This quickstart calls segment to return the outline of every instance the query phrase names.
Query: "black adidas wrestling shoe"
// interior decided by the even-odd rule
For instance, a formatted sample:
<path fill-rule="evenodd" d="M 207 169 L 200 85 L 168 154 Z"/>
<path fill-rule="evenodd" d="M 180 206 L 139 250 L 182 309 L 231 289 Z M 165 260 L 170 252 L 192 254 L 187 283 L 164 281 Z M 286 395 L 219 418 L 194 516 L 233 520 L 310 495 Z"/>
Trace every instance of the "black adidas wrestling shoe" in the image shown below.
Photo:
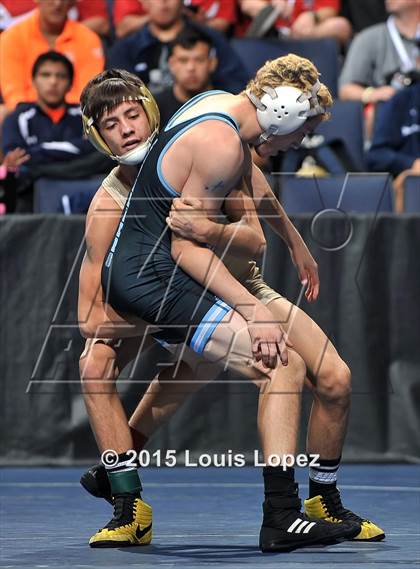
<path fill-rule="evenodd" d="M 310 518 L 296 509 L 285 509 L 285 498 L 272 497 L 265 500 L 263 506 L 264 516 L 260 534 L 259 546 L 262 552 L 289 552 L 299 548 L 316 545 L 330 545 L 338 543 L 344 540 L 352 539 L 361 531 L 360 523 L 352 521 L 335 523 L 319 519 Z"/>
<path fill-rule="evenodd" d="M 322 496 L 321 495 L 305 500 L 304 505 L 305 509 L 305 513 L 313 518 L 323 519 L 329 522 L 344 522 L 353 521 L 360 524 L 360 532 L 352 539 L 356 541 L 366 541 L 375 542 L 383 540 L 386 537 L 384 531 L 374 523 L 357 515 L 343 506 L 341 499 L 339 490 L 335 487 L 330 489 L 326 489 Z"/>
<path fill-rule="evenodd" d="M 102 498 L 108 501 L 112 505 L 113 503 L 110 484 L 105 467 L 102 463 L 97 463 L 81 476 L 80 483 L 85 490 L 93 496 L 98 498 Z"/>

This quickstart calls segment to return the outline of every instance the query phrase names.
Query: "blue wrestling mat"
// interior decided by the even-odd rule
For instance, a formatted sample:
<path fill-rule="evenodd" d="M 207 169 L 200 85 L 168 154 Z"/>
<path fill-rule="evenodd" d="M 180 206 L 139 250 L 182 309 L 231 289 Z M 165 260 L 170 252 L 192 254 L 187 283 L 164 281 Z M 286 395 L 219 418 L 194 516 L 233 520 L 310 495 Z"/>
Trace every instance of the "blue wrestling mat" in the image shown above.
<path fill-rule="evenodd" d="M 253 569 L 260 567 L 299 569 L 319 567 L 354 569 L 358 567 L 412 569 L 420 566 L 420 465 L 384 465 L 345 465 L 341 467 L 339 479 L 344 505 L 376 522 L 386 531 L 386 541 L 378 543 L 345 542 L 334 546 L 301 549 L 291 553 L 275 554 L 261 554 L 257 546 L 262 510 L 263 489 L 261 471 L 254 468 L 176 468 L 146 469 L 142 471 L 143 497 L 154 508 L 154 538 L 151 546 L 114 549 L 90 549 L 87 543 L 90 536 L 111 519 L 111 507 L 105 502 L 89 496 L 78 484 L 82 468 L 32 469 L 3 468 L 0 472 L 0 518 L 1 568 L 61 569 L 74 568 L 78 569 L 103 568 L 124 569 L 129 566 L 144 569 L 157 567 L 194 569 L 200 567 L 235 568 L 245 566 Z M 301 498 L 306 497 L 307 485 L 306 470 L 296 473 L 301 485 Z"/>

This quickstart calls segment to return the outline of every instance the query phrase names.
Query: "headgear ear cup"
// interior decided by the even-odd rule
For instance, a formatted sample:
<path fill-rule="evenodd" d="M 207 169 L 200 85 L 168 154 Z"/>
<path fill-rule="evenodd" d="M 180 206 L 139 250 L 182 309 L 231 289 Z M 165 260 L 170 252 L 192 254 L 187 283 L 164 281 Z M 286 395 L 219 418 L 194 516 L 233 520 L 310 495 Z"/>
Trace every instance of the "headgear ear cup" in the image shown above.
<path fill-rule="evenodd" d="M 261 99 L 261 103 L 265 106 L 265 111 L 257 110 L 257 118 L 260 125 L 264 130 L 274 131 L 273 134 L 282 135 L 288 134 L 298 129 L 305 123 L 310 106 L 309 99 L 299 100 L 302 93 L 298 88 L 288 86 L 284 86 L 271 90 L 265 88 L 265 93 Z"/>
<path fill-rule="evenodd" d="M 82 112 L 82 117 L 83 131 L 85 135 L 93 146 L 100 152 L 107 155 L 112 156 L 112 151 L 101 136 L 94 125 L 93 119 L 88 117 Z"/>
<path fill-rule="evenodd" d="M 263 131 L 260 138 L 261 142 L 265 141 L 271 135 L 287 135 L 299 129 L 306 121 L 308 117 L 322 114 L 326 111 L 319 103 L 317 95 L 320 85 L 319 80 L 312 88 L 310 93 L 306 93 L 292 86 L 264 87 L 263 90 L 265 94 L 260 99 L 250 92 L 247 92 L 248 97 L 257 109 L 257 120 Z M 311 102 L 315 103 L 311 109 Z"/>
<path fill-rule="evenodd" d="M 142 104 L 148 118 L 152 134 L 153 133 L 157 133 L 159 129 L 160 123 L 160 112 L 156 101 L 151 93 L 145 85 L 141 90 Z"/>

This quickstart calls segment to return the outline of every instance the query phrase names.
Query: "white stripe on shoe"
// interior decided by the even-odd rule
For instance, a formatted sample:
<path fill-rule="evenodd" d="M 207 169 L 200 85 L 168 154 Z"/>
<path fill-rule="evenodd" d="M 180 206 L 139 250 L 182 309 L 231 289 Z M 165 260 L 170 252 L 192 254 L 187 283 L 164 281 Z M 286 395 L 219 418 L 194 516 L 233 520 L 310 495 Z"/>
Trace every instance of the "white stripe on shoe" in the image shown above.
<path fill-rule="evenodd" d="M 309 524 L 309 522 L 305 520 L 296 528 L 296 532 L 294 533 L 301 533 L 302 529 Z"/>
<path fill-rule="evenodd" d="M 287 530 L 288 533 L 293 533 L 296 527 L 301 524 L 302 520 L 299 518 L 297 518 L 289 527 Z"/>
<path fill-rule="evenodd" d="M 317 522 L 312 522 L 304 529 L 303 533 L 305 534 L 308 533 L 311 529 L 316 523 Z"/>
<path fill-rule="evenodd" d="M 288 533 L 297 533 L 295 534 L 302 533 L 307 534 L 312 528 L 316 523 L 317 522 L 311 522 L 297 518 L 289 527 L 287 530 Z"/>

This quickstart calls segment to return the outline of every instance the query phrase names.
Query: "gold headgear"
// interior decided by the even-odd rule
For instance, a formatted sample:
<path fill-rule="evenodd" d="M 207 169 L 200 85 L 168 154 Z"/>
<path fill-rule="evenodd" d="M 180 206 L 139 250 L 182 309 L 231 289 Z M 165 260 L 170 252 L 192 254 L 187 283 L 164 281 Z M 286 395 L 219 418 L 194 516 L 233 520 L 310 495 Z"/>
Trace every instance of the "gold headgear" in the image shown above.
<path fill-rule="evenodd" d="M 131 86 L 134 86 L 138 91 L 138 95 L 123 98 L 120 103 L 128 101 L 137 101 L 141 103 L 149 122 L 151 134 L 148 140 L 150 144 L 158 132 L 160 124 L 160 114 L 158 106 L 153 96 L 146 85 L 134 85 L 132 82 Z M 84 133 L 93 146 L 100 152 L 118 161 L 119 157 L 113 154 L 110 148 L 101 135 L 95 123 L 94 117 L 86 116 L 85 107 L 82 111 L 82 120 Z M 104 82 L 117 81 L 121 82 L 120 78 L 109 78 Z"/>

